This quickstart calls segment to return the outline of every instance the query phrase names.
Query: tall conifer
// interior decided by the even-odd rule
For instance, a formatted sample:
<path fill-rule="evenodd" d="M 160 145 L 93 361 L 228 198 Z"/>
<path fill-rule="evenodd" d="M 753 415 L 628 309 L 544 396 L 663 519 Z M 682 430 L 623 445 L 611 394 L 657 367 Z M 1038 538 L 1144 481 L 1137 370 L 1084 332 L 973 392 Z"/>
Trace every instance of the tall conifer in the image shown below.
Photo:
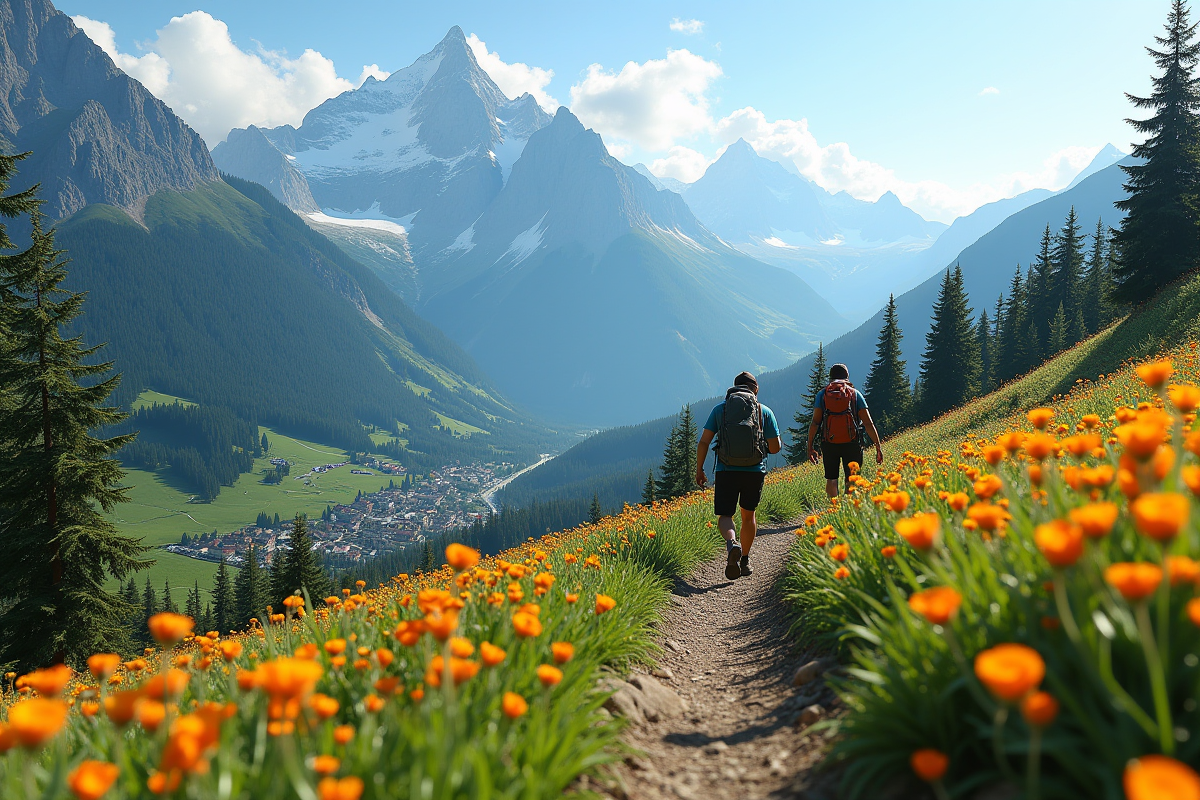
<path fill-rule="evenodd" d="M 589 509 L 589 521 L 594 524 L 599 522 L 604 516 L 597 493 L 594 493 Z"/>
<path fill-rule="evenodd" d="M 1105 326 L 1109 320 L 1109 288 L 1107 284 L 1107 237 L 1102 219 L 1098 219 L 1095 233 L 1092 237 L 1092 245 L 1086 261 L 1086 270 L 1082 281 L 1083 311 L 1083 323 L 1088 334 L 1095 333 Z"/>
<path fill-rule="evenodd" d="M 696 442 L 698 438 L 697 426 L 690 404 L 683 407 L 675 424 L 672 428 L 664 447 L 663 463 L 660 467 L 660 478 L 656 485 L 656 496 L 660 498 L 671 498 L 680 496 L 695 489 L 696 455 Z"/>
<path fill-rule="evenodd" d="M 33 210 L 30 246 L 21 252 L 0 256 L 0 284 L 3 288 L 4 346 L 0 350 L 0 383 L 7 397 L 0 405 L 0 428 L 6 437 L 4 458 L 0 458 L 0 585 L 6 598 L 0 613 L 0 663 L 13 662 L 24 668 L 83 657 L 99 650 L 127 648 L 130 609 L 120 595 L 105 588 L 110 576 L 122 582 L 128 574 L 147 566 L 139 540 L 120 535 L 106 513 L 127 499 L 127 489 L 119 486 L 124 474 L 113 454 L 134 438 L 133 434 L 106 438 L 91 435 L 123 420 L 126 415 L 103 404 L 120 382 L 110 363 L 89 364 L 100 348 L 85 346 L 79 338 L 63 338 L 81 312 L 85 296 L 60 288 L 68 273 L 62 252 L 55 248 L 54 230 L 42 231 L 40 212 Z M 0 197 L 0 215 L 13 216 L 14 200 Z M 0 191 L 8 176 L 0 174 Z"/>
<path fill-rule="evenodd" d="M 823 344 L 819 343 L 807 387 L 793 416 L 795 426 L 787 429 L 790 441 L 785 447 L 785 460 L 790 464 L 796 465 L 807 461 L 807 437 L 813 414 L 816 395 L 828 384 L 828 372 L 826 360 L 823 351 Z M 814 441 L 814 447 L 820 447 L 820 432 Z"/>
<path fill-rule="evenodd" d="M 1055 236 L 1051 253 L 1052 272 L 1051 302 L 1056 305 L 1061 304 L 1068 321 L 1072 320 L 1081 309 L 1082 303 L 1080 296 L 1084 262 L 1084 237 L 1080 230 L 1074 206 L 1071 206 L 1067 217 L 1062 228 Z M 1068 345 L 1075 342 L 1067 341 Z"/>
<path fill-rule="evenodd" d="M 643 487 L 642 496 L 642 504 L 648 506 L 652 505 L 656 498 L 655 494 L 656 490 L 655 482 L 653 473 L 653 469 L 649 469 L 646 481 Z"/>
<path fill-rule="evenodd" d="M 1026 288 L 1019 264 L 1010 283 L 1009 295 L 1004 304 L 1003 318 L 1000 327 L 1000 331 L 996 375 L 997 381 L 1001 383 L 1019 375 L 1024 371 L 1029 352 L 1029 343 L 1025 337 L 1029 327 L 1027 316 Z"/>
<path fill-rule="evenodd" d="M 1039 361 L 1044 350 L 1048 331 L 1048 322 L 1058 301 L 1053 298 L 1054 278 L 1054 268 L 1052 255 L 1053 241 L 1050 225 L 1047 223 L 1042 235 L 1039 248 L 1026 279 L 1026 299 L 1028 315 L 1027 320 L 1034 322 L 1039 333 L 1033 347 L 1034 361 Z"/>
<path fill-rule="evenodd" d="M 975 339 L 979 354 L 979 390 L 980 394 L 986 394 L 994 388 L 995 360 L 995 350 L 993 342 L 990 319 L 985 308 L 981 313 L 975 329 Z"/>
<path fill-rule="evenodd" d="M 281 603 L 283 598 L 297 591 L 307 591 L 314 602 L 328 595 L 332 586 L 324 572 L 312 547 L 312 541 L 307 530 L 307 519 L 302 515 L 298 515 L 294 518 L 290 550 L 288 550 L 284 566 L 283 584 L 284 594 L 274 600 Z"/>
<path fill-rule="evenodd" d="M 259 562 L 257 549 L 253 543 L 248 547 L 244 563 L 235 578 L 235 602 L 237 621 L 237 628 L 246 625 L 251 618 L 262 619 L 267 605 L 270 603 L 269 594 L 268 577 Z"/>
<path fill-rule="evenodd" d="M 931 328 L 926 336 L 926 345 L 920 370 L 922 390 L 922 404 L 921 413 L 924 419 L 930 419 L 964 402 L 975 394 L 978 387 L 979 357 L 975 342 L 973 326 L 971 322 L 972 310 L 968 304 L 960 266 L 952 272 L 947 269 L 933 312 Z"/>
<path fill-rule="evenodd" d="M 1194 72 L 1200 56 L 1200 43 L 1183 0 L 1174 0 L 1168 15 L 1165 36 L 1154 37 L 1160 49 L 1146 48 L 1161 73 L 1152 77 L 1152 89 L 1149 97 L 1126 96 L 1136 108 L 1152 110 L 1149 119 L 1126 120 L 1147 138 L 1132 149 L 1137 162 L 1122 167 L 1128 177 L 1125 188 L 1129 195 L 1116 205 L 1127 213 L 1117 234 L 1120 258 L 1115 275 L 1117 299 L 1134 304 L 1148 298 L 1161 286 L 1196 266 L 1200 250 L 1197 197 L 1200 187 L 1200 171 L 1197 160 L 1200 147 L 1200 84 Z"/>
<path fill-rule="evenodd" d="M 198 579 L 188 594 L 185 610 L 185 614 L 197 622 L 201 619 L 202 613 L 202 603 L 200 589 L 199 590 Z"/>
<path fill-rule="evenodd" d="M 170 588 L 169 579 L 164 579 L 164 588 L 161 600 L 161 607 L 164 612 L 178 613 L 178 608 L 173 599 Z"/>
<path fill-rule="evenodd" d="M 893 433 L 907 425 L 909 420 L 911 397 L 911 386 L 900 346 L 904 334 L 899 327 L 894 295 L 890 295 L 876 347 L 876 356 L 866 380 L 864 393 L 873 416 L 886 432 Z"/>
<path fill-rule="evenodd" d="M 213 621 L 214 629 L 222 635 L 229 633 L 238 623 L 236 616 L 236 604 L 232 582 L 229 575 L 226 561 L 223 556 L 219 563 L 213 586 Z"/>

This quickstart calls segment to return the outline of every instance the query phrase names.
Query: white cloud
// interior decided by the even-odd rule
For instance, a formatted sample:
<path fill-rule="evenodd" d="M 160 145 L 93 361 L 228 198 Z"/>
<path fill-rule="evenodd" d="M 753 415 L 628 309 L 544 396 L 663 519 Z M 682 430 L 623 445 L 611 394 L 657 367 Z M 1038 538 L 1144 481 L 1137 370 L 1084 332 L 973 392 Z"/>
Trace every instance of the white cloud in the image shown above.
<path fill-rule="evenodd" d="M 894 171 L 879 164 L 856 157 L 845 142 L 820 145 L 809 130 L 806 119 L 768 121 L 762 113 L 750 106 L 732 113 L 715 124 L 715 136 L 723 144 L 730 144 L 740 137 L 750 143 L 760 155 L 793 164 L 804 175 L 831 192 L 844 191 L 857 198 L 873 201 L 887 191 L 892 191 L 907 205 L 927 218 L 948 222 L 985 204 L 1035 188 L 1061 189 L 1099 152 L 1099 147 L 1067 147 L 1048 156 L 1039 171 L 1022 171 L 1000 176 L 988 183 L 977 183 L 965 188 L 955 188 L 937 181 L 904 181 Z"/>
<path fill-rule="evenodd" d="M 988 86 L 983 89 L 979 92 L 979 96 L 997 95 L 1000 94 L 1000 90 L 993 86 Z"/>
<path fill-rule="evenodd" d="M 617 73 L 606 71 L 599 63 L 589 66 L 584 79 L 570 88 L 571 108 L 584 124 L 601 132 L 605 139 L 625 140 L 651 151 L 665 151 L 681 139 L 709 130 L 712 124 L 706 91 L 723 72 L 718 64 L 683 49 L 669 50 L 665 59 L 650 60 L 642 64 L 630 61 Z"/>
<path fill-rule="evenodd" d="M 670 148 L 665 157 L 654 160 L 649 166 L 650 172 L 659 177 L 672 177 L 687 183 L 691 183 L 699 179 L 713 160 L 696 150 L 682 146 L 677 145 Z"/>
<path fill-rule="evenodd" d="M 78 17 L 75 22 L 113 58 L 115 62 L 171 107 L 211 145 L 222 140 L 231 128 L 249 125 L 275 126 L 283 124 L 298 125 L 306 112 L 327 99 L 355 87 L 337 74 L 332 61 L 311 48 L 292 60 L 283 53 L 261 49 L 256 52 L 241 50 L 232 40 L 225 23 L 200 10 L 174 18 L 157 32 L 157 39 L 140 47 L 147 53 L 139 58 L 118 52 L 110 25 Z"/>
<path fill-rule="evenodd" d="M 485 43 L 473 32 L 467 38 L 467 42 L 480 66 L 509 98 L 516 98 L 525 93 L 530 93 L 542 107 L 549 112 L 554 112 L 561 104 L 544 90 L 554 76 L 553 70 L 531 67 L 524 63 L 505 63 L 496 52 L 489 52 Z"/>
<path fill-rule="evenodd" d="M 670 30 L 688 35 L 695 35 L 702 32 L 705 24 L 703 21 L 695 19 L 682 20 L 676 16 L 669 25 Z"/>
<path fill-rule="evenodd" d="M 381 69 L 378 64 L 364 65 L 358 80 L 355 84 L 355 88 L 361 87 L 368 77 L 371 77 L 381 81 L 386 80 L 392 73 Z"/>

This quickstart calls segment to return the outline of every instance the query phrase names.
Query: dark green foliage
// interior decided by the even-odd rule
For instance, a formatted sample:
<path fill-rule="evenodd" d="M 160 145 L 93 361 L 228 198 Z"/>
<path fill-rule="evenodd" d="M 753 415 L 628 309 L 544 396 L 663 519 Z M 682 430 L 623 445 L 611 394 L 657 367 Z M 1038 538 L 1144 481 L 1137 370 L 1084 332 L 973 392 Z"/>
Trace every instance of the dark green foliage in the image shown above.
<path fill-rule="evenodd" d="M 901 343 L 903 335 L 898 323 L 894 295 L 891 295 L 887 306 L 876 349 L 876 358 L 867 377 L 864 393 L 873 418 L 882 433 L 893 434 L 909 424 L 911 408 L 911 385 L 906 369 L 906 362 L 901 356 Z"/>
<path fill-rule="evenodd" d="M 202 600 L 199 586 L 197 581 L 192 590 L 189 591 L 185 610 L 185 614 L 190 617 L 195 621 L 200 620 L 202 613 Z"/>
<path fill-rule="evenodd" d="M 594 494 L 589 509 L 589 521 L 593 523 L 597 523 L 605 516 L 601 507 L 598 495 Z"/>
<path fill-rule="evenodd" d="M 178 608 L 173 599 L 170 588 L 169 579 L 164 579 L 164 585 L 163 594 L 161 598 L 161 610 L 165 612 L 178 613 Z"/>
<path fill-rule="evenodd" d="M 1068 346 L 1068 323 L 1063 304 L 1061 302 L 1057 308 L 1055 314 L 1052 318 L 1049 326 L 1046 347 L 1047 358 L 1055 356 Z"/>
<path fill-rule="evenodd" d="M 269 443 L 268 438 L 265 432 L 262 434 L 260 446 L 263 453 L 269 451 Z"/>
<path fill-rule="evenodd" d="M 961 268 L 957 267 L 953 272 L 947 269 L 938 298 L 934 306 L 932 325 L 928 333 L 920 371 L 923 394 L 921 412 L 924 419 L 931 419 L 973 397 L 978 388 L 979 359 L 971 318 L 972 312 L 964 289 Z"/>
<path fill-rule="evenodd" d="M 975 328 L 975 343 L 979 353 L 979 394 L 986 394 L 994 388 L 994 375 L 995 369 L 994 358 L 995 352 L 991 321 L 985 308 L 981 313 Z"/>
<path fill-rule="evenodd" d="M 812 419 L 816 396 L 828 383 L 827 363 L 823 352 L 823 344 L 819 344 L 813 367 L 811 371 L 807 389 L 800 399 L 799 405 L 793 416 L 795 426 L 787 429 L 790 441 L 785 445 L 785 458 L 788 464 L 800 464 L 807 460 L 807 435 Z M 814 447 L 820 447 L 820 432 L 814 441 Z"/>
<path fill-rule="evenodd" d="M 648 506 L 653 504 L 656 498 L 655 494 L 656 490 L 655 482 L 652 469 L 647 473 L 647 478 L 642 491 L 642 504 Z"/>
<path fill-rule="evenodd" d="M 1115 270 L 1116 298 L 1129 304 L 1146 300 L 1159 288 L 1195 267 L 1200 253 L 1200 209 L 1196 200 L 1200 189 L 1200 169 L 1197 161 L 1200 144 L 1200 85 L 1194 73 L 1200 54 L 1200 43 L 1196 39 L 1196 25 L 1189 22 L 1187 6 L 1180 0 L 1173 0 L 1164 35 L 1154 38 L 1160 49 L 1147 48 L 1161 74 L 1152 77 L 1152 92 L 1147 98 L 1126 94 L 1136 108 L 1152 110 L 1149 119 L 1127 121 L 1147 137 L 1132 150 L 1139 162 L 1122 166 L 1129 180 L 1124 186 L 1130 195 L 1116 204 L 1127 213 L 1116 236 L 1120 257 Z"/>
<path fill-rule="evenodd" d="M 1030 266 L 1026 281 L 1027 311 L 1027 322 L 1034 322 L 1039 335 L 1031 344 L 1033 356 L 1030 366 L 1042 362 L 1049 322 L 1056 304 L 1053 297 L 1054 279 L 1053 246 L 1054 238 L 1048 223 L 1042 235 L 1038 252 L 1034 261 Z"/>
<path fill-rule="evenodd" d="M 1028 369 L 1032 359 L 1032 343 L 1025 337 L 1029 327 L 1026 284 L 1022 277 L 1021 269 L 1018 264 L 1011 282 L 1008 299 L 1004 302 L 1002 318 L 998 315 L 1000 335 L 997 360 L 996 379 L 1001 383 L 1016 377 Z"/>
<path fill-rule="evenodd" d="M 1085 299 L 1083 305 L 1083 325 L 1088 334 L 1094 333 L 1104 328 L 1112 321 L 1114 314 L 1110 299 L 1112 290 L 1106 232 L 1102 220 L 1097 220 L 1096 230 L 1092 237 L 1092 246 L 1087 259 L 1086 270 L 1082 281 L 1083 287 L 1082 292 Z"/>
<path fill-rule="evenodd" d="M 149 470 L 167 468 L 191 487 L 205 500 L 215 499 L 222 485 L 231 486 L 240 474 L 252 471 L 254 458 L 262 454 L 256 422 L 242 420 L 228 409 L 172 403 L 163 405 L 158 404 L 135 411 L 128 419 L 114 428 L 113 433 L 139 432 L 138 438 L 120 451 L 122 464 Z"/>
<path fill-rule="evenodd" d="M 252 543 L 247 550 L 243 565 L 239 570 L 234 582 L 235 606 L 236 611 L 234 628 L 245 627 L 251 618 L 263 619 L 266 607 L 270 602 L 269 576 L 259 563 L 258 551 Z"/>
<path fill-rule="evenodd" d="M 1072 206 L 1062 228 L 1054 238 L 1050 257 L 1053 270 L 1051 278 L 1051 294 L 1050 301 L 1053 306 L 1061 305 L 1067 319 L 1072 320 L 1082 309 L 1084 301 L 1081 284 L 1084 271 L 1084 236 L 1080 230 L 1074 206 Z M 1072 345 L 1077 342 L 1067 339 L 1065 344 Z"/>
<path fill-rule="evenodd" d="M 281 603 L 284 598 L 298 591 L 307 592 L 315 601 L 328 596 L 331 586 L 329 581 L 312 549 L 312 541 L 307 530 L 307 519 L 302 515 L 298 515 L 294 518 L 289 549 L 284 560 L 281 582 L 282 594 L 271 597 L 274 602 Z"/>
<path fill-rule="evenodd" d="M 110 576 L 120 581 L 147 564 L 140 541 L 120 535 L 106 513 L 128 498 L 120 484 L 124 474 L 113 454 L 131 440 L 132 436 L 98 437 L 91 433 L 122 421 L 124 414 L 104 404 L 120 382 L 110 362 L 95 363 L 98 348 L 84 346 L 82 337 L 63 338 L 81 316 L 84 296 L 60 288 L 67 274 L 63 253 L 56 248 L 54 231 L 42 231 L 39 213 L 33 212 L 29 249 L 0 256 L 0 442 L 0 631 L 0 663 L 27 668 L 68 660 L 76 662 L 95 651 L 128 649 L 128 618 L 133 609 L 105 586 Z M 0 199 L 0 214 L 12 216 L 28 206 L 28 196 Z M 0 160 L 0 195 L 4 191 L 15 161 Z"/>
<path fill-rule="evenodd" d="M 232 582 L 229 575 L 225 559 L 221 558 L 214 581 L 213 594 L 213 618 L 214 629 L 223 635 L 234 629 L 238 624 L 236 612 L 236 604 Z"/>
<path fill-rule="evenodd" d="M 695 478 L 696 468 L 696 444 L 698 440 L 697 426 L 690 404 L 683 407 L 664 445 L 663 456 L 659 469 L 659 478 L 656 484 L 656 496 L 663 500 L 684 495 L 696 488 Z"/>
<path fill-rule="evenodd" d="M 141 609 L 140 629 L 136 632 L 141 640 L 147 641 L 149 636 L 149 631 L 147 625 L 149 618 L 160 611 L 161 607 L 159 606 L 157 596 L 150 582 L 149 576 L 147 576 L 145 582 L 142 598 Z"/>

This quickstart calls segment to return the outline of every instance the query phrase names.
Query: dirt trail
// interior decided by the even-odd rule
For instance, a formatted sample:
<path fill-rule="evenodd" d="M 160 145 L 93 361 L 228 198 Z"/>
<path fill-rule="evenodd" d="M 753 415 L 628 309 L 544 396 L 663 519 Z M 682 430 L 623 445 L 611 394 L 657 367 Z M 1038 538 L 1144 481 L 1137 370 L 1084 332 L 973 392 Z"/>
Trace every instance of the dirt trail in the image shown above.
<path fill-rule="evenodd" d="M 796 724 L 802 710 L 816 702 L 827 717 L 835 699 L 819 680 L 796 689 L 791 682 L 798 668 L 812 659 L 796 652 L 787 636 L 787 619 L 778 588 L 795 526 L 762 529 L 750 555 L 755 574 L 732 581 L 724 577 L 724 554 L 677 585 L 663 629 L 664 656 L 659 666 L 660 680 L 687 701 L 688 711 L 677 717 L 630 727 L 625 738 L 629 745 L 645 754 L 627 759 L 617 770 L 629 800 L 707 800 L 711 798 L 806 798 L 812 800 L 834 796 L 827 781 L 809 775 L 825 742 L 822 735 L 803 736 L 804 724 Z"/>

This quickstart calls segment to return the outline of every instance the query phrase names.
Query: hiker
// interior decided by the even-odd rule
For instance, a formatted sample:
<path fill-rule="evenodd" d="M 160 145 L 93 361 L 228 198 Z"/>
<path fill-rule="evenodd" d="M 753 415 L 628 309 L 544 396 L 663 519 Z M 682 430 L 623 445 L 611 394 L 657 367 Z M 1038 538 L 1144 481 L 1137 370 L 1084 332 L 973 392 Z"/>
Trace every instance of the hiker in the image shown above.
<path fill-rule="evenodd" d="M 733 387 L 727 390 L 725 401 L 717 404 L 709 415 L 697 447 L 696 483 L 702 487 L 708 482 L 703 468 L 710 444 L 716 436 L 714 513 L 719 517 L 718 527 L 727 544 L 726 578 L 733 579 L 754 574 L 748 556 L 757 532 L 755 510 L 759 503 L 767 470 L 766 456 L 780 451 L 782 444 L 774 412 L 757 400 L 758 384 L 752 373 L 742 372 L 735 378 Z M 742 518 L 740 545 L 735 538 L 734 513 L 740 504 Z"/>
<path fill-rule="evenodd" d="M 844 470 L 848 489 L 852 462 L 859 469 L 863 462 L 862 429 L 875 445 L 877 465 L 883 461 L 880 438 L 871 418 L 864 395 L 849 380 L 848 368 L 843 364 L 834 364 L 829 371 L 830 383 L 817 394 L 808 433 L 807 451 L 810 460 L 815 463 L 818 459 L 814 444 L 819 425 L 822 438 L 821 449 L 828 497 L 833 498 L 838 494 L 839 467 Z"/>

